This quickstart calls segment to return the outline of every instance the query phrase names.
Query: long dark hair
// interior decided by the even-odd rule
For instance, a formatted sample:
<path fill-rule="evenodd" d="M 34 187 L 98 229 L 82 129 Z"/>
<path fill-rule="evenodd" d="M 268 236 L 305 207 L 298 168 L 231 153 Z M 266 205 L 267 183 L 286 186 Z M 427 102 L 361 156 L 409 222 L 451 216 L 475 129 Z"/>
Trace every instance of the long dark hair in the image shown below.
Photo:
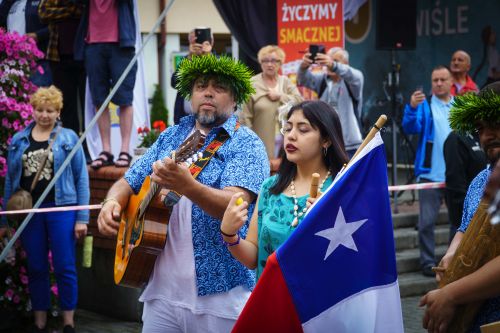
<path fill-rule="evenodd" d="M 295 111 L 302 110 L 304 116 L 310 123 L 313 128 L 319 130 L 320 134 L 323 139 L 329 139 L 331 143 L 327 150 L 327 154 L 322 156 L 327 168 L 334 177 L 338 173 L 344 164 L 348 162 L 348 158 L 346 153 L 345 148 L 340 121 L 337 112 L 331 106 L 324 102 L 320 101 L 306 101 L 293 106 L 286 116 L 287 121 Z M 283 149 L 280 155 L 282 159 L 278 172 L 277 180 L 270 190 L 271 194 L 278 194 L 282 193 L 294 178 L 297 172 L 297 168 L 296 164 L 288 160 Z"/>

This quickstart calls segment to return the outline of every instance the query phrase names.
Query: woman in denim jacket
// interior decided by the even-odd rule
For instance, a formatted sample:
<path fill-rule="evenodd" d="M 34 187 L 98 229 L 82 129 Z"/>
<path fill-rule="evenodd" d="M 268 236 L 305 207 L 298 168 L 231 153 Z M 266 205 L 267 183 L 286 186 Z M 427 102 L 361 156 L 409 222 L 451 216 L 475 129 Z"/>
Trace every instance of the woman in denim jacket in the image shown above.
<path fill-rule="evenodd" d="M 75 240 L 86 235 L 89 218 L 88 210 L 42 213 L 35 214 L 21 235 L 21 242 L 27 254 L 30 296 L 35 319 L 35 332 L 46 332 L 47 311 L 50 307 L 50 292 L 48 250 L 52 251 L 52 257 L 59 296 L 59 303 L 64 322 L 64 333 L 74 332 L 73 316 L 77 301 L 77 281 L 75 259 Z M 8 171 L 5 184 L 4 202 L 8 201 L 11 195 L 19 188 L 29 191 L 43 156 L 47 153 L 49 143 L 58 133 L 36 187 L 32 192 L 33 202 L 37 201 L 78 140 L 77 135 L 70 129 L 61 128 L 57 121 L 62 107 L 62 94 L 55 86 L 40 88 L 31 97 L 34 122 L 14 136 L 8 150 Z M 80 148 L 44 200 L 41 207 L 52 207 L 70 205 L 89 205 L 89 182 L 83 149 Z"/>

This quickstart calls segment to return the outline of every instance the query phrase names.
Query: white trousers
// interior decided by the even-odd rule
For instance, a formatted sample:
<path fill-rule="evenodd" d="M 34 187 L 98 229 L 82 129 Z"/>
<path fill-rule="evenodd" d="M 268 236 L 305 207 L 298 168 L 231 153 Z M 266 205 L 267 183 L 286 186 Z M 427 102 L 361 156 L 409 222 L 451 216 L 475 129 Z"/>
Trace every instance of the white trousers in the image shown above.
<path fill-rule="evenodd" d="M 142 315 L 143 325 L 142 333 L 195 333 L 199 332 L 216 333 L 230 332 L 235 324 L 236 320 L 218 317 L 207 314 L 195 314 L 188 309 L 173 305 L 167 302 L 156 299 L 144 302 L 143 317 Z"/>

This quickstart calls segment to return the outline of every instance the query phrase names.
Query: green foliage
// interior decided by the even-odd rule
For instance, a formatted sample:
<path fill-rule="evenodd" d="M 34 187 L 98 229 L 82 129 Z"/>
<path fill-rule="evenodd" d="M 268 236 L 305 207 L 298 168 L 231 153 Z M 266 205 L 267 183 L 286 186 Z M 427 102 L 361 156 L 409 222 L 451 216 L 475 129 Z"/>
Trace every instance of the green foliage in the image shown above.
<path fill-rule="evenodd" d="M 500 121 L 500 96 L 492 91 L 487 91 L 478 95 L 470 93 L 460 96 L 456 96 L 454 99 L 452 108 L 449 115 L 450 127 L 454 130 L 464 133 L 469 132 L 473 132 L 476 128 L 478 121 L 483 121 L 489 124 L 498 124 Z"/>
<path fill-rule="evenodd" d="M 200 77 L 215 78 L 221 83 L 230 87 L 236 102 L 239 105 L 246 102 L 255 91 L 251 83 L 252 72 L 247 66 L 239 61 L 227 56 L 216 57 L 215 55 L 209 54 L 210 55 L 196 56 L 190 59 L 186 58 L 180 64 L 177 76 L 177 83 L 176 88 L 181 95 L 186 99 L 190 99 L 194 81 Z"/>
<path fill-rule="evenodd" d="M 154 128 L 152 124 L 156 121 L 163 121 L 168 128 L 168 111 L 165 105 L 165 101 L 163 96 L 163 92 L 158 84 L 156 84 L 154 93 L 152 99 L 152 104 L 151 108 L 150 115 L 151 128 Z"/>

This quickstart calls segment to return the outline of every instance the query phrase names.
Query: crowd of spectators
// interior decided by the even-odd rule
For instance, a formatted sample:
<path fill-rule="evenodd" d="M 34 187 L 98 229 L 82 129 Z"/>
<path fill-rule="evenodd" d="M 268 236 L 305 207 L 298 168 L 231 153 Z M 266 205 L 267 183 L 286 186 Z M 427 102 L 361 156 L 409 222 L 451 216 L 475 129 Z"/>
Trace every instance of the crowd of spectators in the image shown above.
<path fill-rule="evenodd" d="M 0 4 L 0 27 L 32 37 L 46 56 L 39 63 L 42 70 L 31 75 L 32 82 L 42 88 L 33 96 L 34 118 L 35 122 L 12 140 L 5 200 L 19 187 L 28 190 L 33 178 L 30 159 L 40 159 L 43 154 L 50 156 L 44 180 L 39 183 L 38 194 L 53 176 L 65 155 L 84 130 L 83 120 L 86 82 L 88 78 L 91 98 L 97 112 L 135 54 L 136 26 L 133 1 L 99 0 L 2 0 Z M 421 90 L 413 91 L 404 109 L 402 127 L 405 133 L 418 137 L 414 166 L 414 173 L 417 183 L 446 182 L 446 188 L 419 190 L 419 213 L 418 228 L 421 270 L 424 276 L 436 276 L 433 269 L 436 265 L 434 233 L 436 221 L 443 202 L 448 206 L 451 242 L 461 224 L 467 190 L 478 173 L 485 169 L 488 162 L 479 136 L 475 133 L 464 134 L 450 129 L 449 116 L 456 96 L 480 91 L 469 73 L 472 63 L 470 55 L 462 49 L 452 54 L 449 66 L 436 65 L 430 74 L 432 91 L 428 96 Z M 239 109 L 233 94 L 226 106 L 235 108 L 236 116 L 227 118 L 253 131 L 263 143 L 268 159 L 285 158 L 283 125 L 296 109 L 304 112 L 311 106 L 334 114 L 335 126 L 340 127 L 343 142 L 335 152 L 335 160 L 343 161 L 354 154 L 363 141 L 362 125 L 364 73 L 349 64 L 349 51 L 338 47 L 313 54 L 307 49 L 297 69 L 297 83 L 279 72 L 287 54 L 277 45 L 265 45 L 257 54 L 261 72 L 251 78 L 253 92 Z M 32 222 L 21 238 L 28 253 L 30 284 L 36 327 L 42 332 L 46 323 L 47 300 L 46 295 L 46 258 L 47 239 L 61 239 L 51 249 L 56 259 L 56 274 L 62 285 L 61 304 L 67 332 L 74 328 L 73 311 L 76 306 L 76 279 L 74 249 L 75 239 L 85 235 L 88 216 L 84 213 L 36 216 L 37 227 L 47 224 L 42 238 Z M 119 107 L 121 142 L 120 152 L 116 159 L 111 153 L 111 122 L 108 108 L 97 121 L 103 150 L 92 162 L 86 149 L 82 149 L 72 163 L 70 179 L 57 184 L 44 202 L 47 207 L 88 203 L 89 191 L 85 160 L 95 170 L 107 166 L 130 168 L 132 157 L 129 153 L 133 118 L 133 92 L 137 69 L 136 64 L 125 78 L 111 101 Z M 195 58 L 214 55 L 214 35 L 205 40 L 198 40 L 194 29 L 188 33 L 188 52 L 185 58 L 191 61 Z M 174 123 L 190 132 L 185 122 L 197 115 L 190 97 L 179 92 L 175 100 Z M 231 95 L 230 87 L 223 87 L 212 77 L 206 77 L 206 82 L 198 83 L 203 91 L 215 90 L 217 95 Z M 305 104 L 297 86 L 313 90 L 320 103 Z M 175 70 L 171 78 L 172 87 L 178 87 L 179 72 Z M 325 180 L 337 168 L 325 165 Z M 60 198 L 60 186 L 72 185 L 65 189 L 67 197 Z M 55 140 L 57 149 L 52 153 L 49 144 L 51 139 Z M 327 157 L 328 146 L 316 149 Z M 248 198 L 254 200 L 260 184 Z M 59 126 L 63 129 L 57 140 L 55 133 Z M 292 163 L 299 165 L 312 162 L 299 160 Z M 489 75 L 496 78 L 498 72 L 495 68 Z M 316 131 L 320 125 L 309 120 Z M 332 139 L 322 132 L 317 137 Z M 300 113 L 301 121 L 310 116 Z M 66 224 L 56 222 L 64 217 Z M 314 157 L 321 161 L 321 154 Z M 22 144 L 23 150 L 15 150 Z M 59 225 L 53 230 L 53 222 Z"/>

